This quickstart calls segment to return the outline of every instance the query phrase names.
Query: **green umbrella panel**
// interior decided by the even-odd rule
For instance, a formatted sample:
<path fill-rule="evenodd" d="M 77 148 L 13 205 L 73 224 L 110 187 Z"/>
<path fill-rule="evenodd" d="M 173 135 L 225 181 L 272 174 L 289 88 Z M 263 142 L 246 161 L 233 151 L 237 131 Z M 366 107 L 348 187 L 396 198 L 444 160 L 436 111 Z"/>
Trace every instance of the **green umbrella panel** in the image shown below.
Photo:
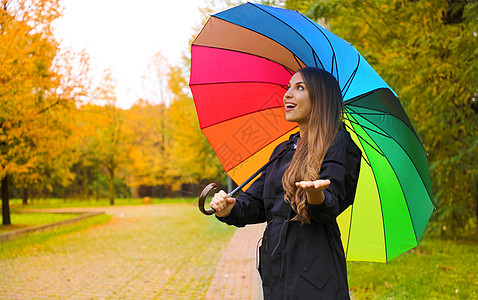
<path fill-rule="evenodd" d="M 363 156 L 356 198 L 356 202 L 340 215 L 338 219 L 347 260 L 358 261 L 371 261 L 386 262 L 418 245 L 434 207 L 431 196 L 431 187 L 427 157 L 425 151 L 397 97 L 389 89 L 381 89 L 345 102 L 345 122 L 355 142 L 362 150 Z"/>

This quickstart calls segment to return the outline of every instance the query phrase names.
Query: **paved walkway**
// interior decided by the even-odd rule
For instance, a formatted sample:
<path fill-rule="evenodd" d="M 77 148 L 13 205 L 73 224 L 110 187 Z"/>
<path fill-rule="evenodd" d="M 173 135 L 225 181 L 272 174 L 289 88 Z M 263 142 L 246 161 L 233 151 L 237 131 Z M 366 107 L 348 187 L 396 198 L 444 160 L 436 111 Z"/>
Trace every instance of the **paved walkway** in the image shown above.
<path fill-rule="evenodd" d="M 261 283 L 258 271 L 256 269 L 256 254 L 257 244 L 262 235 L 265 225 L 260 223 L 259 225 L 251 225 L 237 229 L 234 235 L 219 261 L 210 287 L 206 296 L 206 300 L 215 300 L 219 299 L 236 300 L 251 300 L 262 299 L 262 294 Z"/>
<path fill-rule="evenodd" d="M 113 216 L 112 220 L 103 226 L 93 227 L 86 232 L 69 234 L 60 247 L 48 242 L 36 248 L 29 248 L 30 253 L 21 253 L 16 257 L 0 260 L 0 299 L 200 299 L 200 296 L 181 297 L 173 293 L 182 288 L 182 282 L 176 278 L 190 278 L 196 276 L 184 276 L 185 272 L 202 272 L 185 265 L 178 270 L 167 268 L 172 257 L 158 257 L 157 247 L 168 247 L 176 255 L 188 255 L 177 251 L 182 248 L 175 241 L 163 240 L 158 233 L 168 228 L 159 227 L 158 220 L 167 217 L 171 212 L 159 206 L 134 206 L 132 207 L 103 207 L 99 209 Z M 217 265 L 215 274 L 205 299 L 252 300 L 261 299 L 260 279 L 255 268 L 255 257 L 256 245 L 264 229 L 261 224 L 238 229 L 235 233 Z M 175 282 L 176 290 L 167 289 L 170 282 Z M 184 282 L 184 287 L 188 288 L 195 283 Z"/>

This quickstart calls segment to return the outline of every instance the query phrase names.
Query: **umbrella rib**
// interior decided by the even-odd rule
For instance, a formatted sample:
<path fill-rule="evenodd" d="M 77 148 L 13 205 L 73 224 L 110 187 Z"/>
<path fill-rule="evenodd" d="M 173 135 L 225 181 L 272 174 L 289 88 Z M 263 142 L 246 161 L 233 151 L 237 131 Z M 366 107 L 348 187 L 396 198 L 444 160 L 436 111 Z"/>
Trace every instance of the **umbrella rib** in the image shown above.
<path fill-rule="evenodd" d="M 302 14 L 299 13 L 301 17 L 305 19 L 317 29 L 318 29 L 323 36 L 324 36 L 328 43 L 332 52 L 332 62 L 331 60 L 332 69 L 330 73 L 333 74 L 334 64 L 335 61 L 335 67 L 337 71 L 337 75 L 336 77 L 337 81 L 339 81 L 338 68 L 335 51 L 333 46 L 332 45 L 332 44 L 327 36 L 317 24 Z M 316 55 L 318 60 L 319 59 L 320 64 L 321 62 L 322 69 L 325 69 L 318 56 L 314 49 L 313 51 L 314 55 L 314 61 Z"/>
<path fill-rule="evenodd" d="M 331 63 L 332 67 L 331 74 L 333 74 L 334 67 L 335 65 L 336 73 L 336 78 L 338 82 L 340 82 L 339 77 L 339 73 L 336 54 L 333 46 L 326 34 L 323 32 L 319 25 L 314 22 L 308 18 L 301 14 L 301 16 L 318 29 L 322 34 L 325 38 L 329 44 L 330 48 L 332 52 L 332 61 Z M 342 93 L 344 97 L 350 87 L 353 80 L 358 70 L 360 63 L 361 59 L 359 54 L 357 53 L 358 58 L 356 67 L 349 77 L 343 88 Z M 314 53 L 316 55 L 315 50 Z"/>
<path fill-rule="evenodd" d="M 222 120 L 216 122 L 212 124 L 210 124 L 204 127 L 200 127 L 201 130 L 220 124 L 224 122 L 230 121 L 235 119 L 247 116 L 252 114 L 257 113 L 268 110 L 273 109 L 283 108 L 282 104 L 281 106 L 273 106 L 260 109 L 250 112 L 239 115 Z"/>
<path fill-rule="evenodd" d="M 362 118 L 366 120 L 370 123 L 373 124 L 375 123 L 371 121 L 365 117 L 363 116 L 370 115 L 385 115 L 390 116 L 400 121 L 408 127 L 408 125 L 399 118 L 394 115 L 387 112 L 376 111 L 380 113 L 361 113 L 357 112 L 350 108 L 350 106 L 347 106 L 347 113 L 352 114 L 350 115 L 354 114 L 364 117 Z M 386 134 L 379 132 L 378 131 L 366 126 L 359 124 L 362 127 L 381 135 L 385 137 L 392 138 L 388 133 Z M 364 108 L 367 109 L 369 108 Z"/>
<path fill-rule="evenodd" d="M 352 129 L 353 131 L 357 136 L 358 137 L 366 143 L 378 153 L 383 156 L 385 156 L 380 150 L 376 148 L 367 141 L 362 137 L 354 130 Z M 353 120 L 349 119 L 348 119 L 350 122 L 358 125 L 362 127 L 362 128 L 365 127 L 361 125 L 357 122 Z M 386 135 L 385 137 L 387 137 Z"/>
<path fill-rule="evenodd" d="M 297 57 L 291 50 L 284 45 L 273 39 L 260 32 L 251 29 L 234 23 L 224 19 L 216 15 L 212 15 L 214 16 L 211 16 L 237 26 L 239 26 L 245 29 L 256 33 L 268 39 L 269 39 L 282 46 L 290 52 L 294 57 L 299 66 L 299 68 L 302 68 L 302 66 Z M 293 28 L 291 26 L 275 16 L 259 7 L 253 3 L 247 2 L 247 4 L 249 4 L 260 10 L 281 22 L 294 31 L 307 43 L 312 50 L 315 55 L 316 55 L 315 51 L 313 49 L 306 39 L 301 35 Z M 320 64 L 324 70 L 323 65 L 321 61 L 319 60 Z M 251 53 L 243 52 L 241 53 L 245 53 L 249 54 Z M 227 50 L 231 50 L 229 49 L 224 49 Z M 240 52 L 242 51 L 238 51 L 236 52 Z M 222 48 L 217 48 L 220 49 Z M 260 57 L 262 56 L 257 56 Z"/>
<path fill-rule="evenodd" d="M 287 67 L 280 64 L 278 65 L 280 65 L 292 76 L 294 74 L 292 70 L 288 69 Z M 300 63 L 297 59 L 295 55 L 294 54 L 294 58 L 295 58 L 297 63 L 298 63 L 300 69 Z"/>
<path fill-rule="evenodd" d="M 352 229 L 352 222 L 354 206 L 352 203 L 351 207 L 351 211 L 349 223 L 349 227 L 347 239 L 347 249 L 345 251 L 345 255 L 347 258 L 349 249 L 351 233 Z"/>
<path fill-rule="evenodd" d="M 385 112 L 378 111 L 377 113 L 371 113 L 373 112 L 368 113 L 364 113 L 354 112 L 350 111 L 349 113 L 351 114 L 360 115 L 388 115 L 393 116 L 392 114 Z"/>
<path fill-rule="evenodd" d="M 362 94 L 351 99 L 344 101 L 346 105 L 350 105 L 349 106 L 353 105 L 353 103 L 372 94 L 377 91 L 381 89 L 380 88 Z"/>
<path fill-rule="evenodd" d="M 348 111 L 349 114 L 353 115 L 353 114 L 361 116 L 365 116 L 369 115 L 374 116 L 389 116 L 399 120 L 400 121 L 408 127 L 408 125 L 399 118 L 394 115 L 387 112 L 378 111 L 378 113 L 362 113 L 352 111 Z M 391 136 L 390 135 L 381 133 L 368 127 L 362 126 L 361 124 L 361 126 L 366 128 L 379 134 L 383 136 L 391 138 Z M 370 123 L 374 123 L 368 119 L 364 117 L 362 117 Z M 424 149 L 426 154 L 428 155 L 423 145 L 420 140 L 420 142 L 421 144 Z M 419 140 L 417 136 L 415 135 L 417 138 Z"/>
<path fill-rule="evenodd" d="M 369 167 L 371 167 L 371 164 L 368 159 L 364 154 L 363 152 L 361 155 L 364 160 Z M 356 136 L 360 138 L 361 139 L 362 139 L 357 133 L 354 129 L 354 128 L 350 126 L 347 124 L 345 124 L 346 127 L 356 134 Z M 367 143 L 366 140 L 365 142 Z M 370 143 L 369 145 L 371 146 Z"/>
<path fill-rule="evenodd" d="M 250 4 L 267 14 L 276 19 L 288 27 L 295 32 L 296 32 L 297 35 L 300 36 L 309 47 L 311 50 L 314 58 L 315 66 L 318 67 L 317 63 L 317 59 L 323 69 L 325 69 L 324 66 L 321 61 L 314 49 L 310 44 L 298 31 L 288 24 L 282 20 L 263 9 L 259 7 L 253 3 L 247 2 Z M 300 16 L 304 16 L 303 15 L 299 13 Z"/>
<path fill-rule="evenodd" d="M 350 105 L 352 104 L 346 102 L 344 105 L 348 108 L 351 109 L 351 107 L 355 107 L 369 110 L 379 112 L 377 113 L 359 113 L 354 111 L 349 113 L 353 114 L 364 115 L 388 115 L 397 119 L 410 129 L 410 130 L 415 136 L 419 142 L 427 156 L 429 156 L 428 152 L 420 139 L 413 128 L 410 128 L 410 126 L 400 118 L 395 115 L 388 112 L 379 110 L 357 105 Z M 371 121 L 364 117 L 368 122 L 373 123 Z M 352 101 L 355 101 L 359 99 L 356 99 Z"/>
<path fill-rule="evenodd" d="M 354 79 L 359 67 L 360 63 L 360 57 L 357 53 L 358 58 L 356 67 L 345 84 L 342 90 L 342 94 L 344 98 L 351 85 L 353 80 Z"/>
<path fill-rule="evenodd" d="M 299 126 L 296 126 L 288 131 L 283 135 L 281 135 L 272 140 L 263 146 L 261 149 L 262 150 L 264 149 L 275 142 L 283 136 L 289 133 L 292 134 L 294 134 L 295 133 L 291 133 Z M 240 165 L 245 161 L 255 155 L 258 152 L 251 154 L 245 158 L 245 159 L 238 163 L 232 166 L 229 170 L 229 171 Z"/>
<path fill-rule="evenodd" d="M 301 69 L 303 68 L 302 64 L 301 64 L 299 59 L 298 58 L 295 54 L 291 52 L 292 53 L 294 58 L 299 66 L 300 70 Z"/>
<path fill-rule="evenodd" d="M 378 131 L 362 124 L 361 124 L 354 120 L 350 120 L 351 122 L 361 126 L 361 127 L 374 132 L 385 137 L 390 138 L 392 137 L 388 134 L 385 134 Z M 361 116 L 363 115 L 360 113 L 358 113 L 352 110 L 353 111 L 349 111 L 350 109 L 349 107 L 346 112 L 347 113 L 353 115 L 351 114 L 355 114 Z M 368 122 L 373 124 L 374 123 L 364 117 L 364 119 L 368 121 Z"/>

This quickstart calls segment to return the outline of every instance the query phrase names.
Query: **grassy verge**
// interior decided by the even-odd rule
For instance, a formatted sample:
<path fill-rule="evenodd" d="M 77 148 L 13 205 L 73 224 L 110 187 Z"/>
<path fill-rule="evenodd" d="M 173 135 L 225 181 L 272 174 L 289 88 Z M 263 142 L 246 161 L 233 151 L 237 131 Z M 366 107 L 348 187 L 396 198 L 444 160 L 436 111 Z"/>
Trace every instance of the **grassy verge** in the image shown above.
<path fill-rule="evenodd" d="M 11 213 L 10 217 L 13 225 L 0 225 L 0 233 L 8 232 L 9 231 L 28 227 L 48 224 L 74 218 L 78 216 L 78 214 L 72 213 L 64 213 L 60 214 L 54 213 Z"/>
<path fill-rule="evenodd" d="M 56 208 L 85 207 L 93 207 L 110 206 L 109 199 L 69 199 L 48 198 L 44 199 L 35 199 L 27 205 L 23 205 L 21 199 L 10 199 L 10 206 L 12 211 L 20 211 L 26 209 Z M 165 199 L 161 198 L 151 198 L 151 204 L 191 204 L 198 199 L 184 198 L 169 198 Z M 134 205 L 143 205 L 143 199 L 131 198 L 125 198 L 123 199 L 115 199 L 115 206 Z"/>
<path fill-rule="evenodd" d="M 0 252 L 0 259 L 11 258 L 19 256 L 26 256 L 33 255 L 37 252 L 53 246 L 56 239 L 63 237 L 74 232 L 83 230 L 93 225 L 97 225 L 105 223 L 109 221 L 112 217 L 103 214 L 87 218 L 78 222 L 60 227 L 54 228 L 50 230 L 41 232 L 34 232 L 28 235 L 1 243 Z"/>
<path fill-rule="evenodd" d="M 478 253 L 477 249 L 478 240 L 476 235 L 452 239 L 444 239 L 429 233 L 423 236 L 420 246 L 394 259 L 387 264 L 373 263 L 361 263 L 348 262 L 349 287 L 357 299 L 478 299 Z"/>

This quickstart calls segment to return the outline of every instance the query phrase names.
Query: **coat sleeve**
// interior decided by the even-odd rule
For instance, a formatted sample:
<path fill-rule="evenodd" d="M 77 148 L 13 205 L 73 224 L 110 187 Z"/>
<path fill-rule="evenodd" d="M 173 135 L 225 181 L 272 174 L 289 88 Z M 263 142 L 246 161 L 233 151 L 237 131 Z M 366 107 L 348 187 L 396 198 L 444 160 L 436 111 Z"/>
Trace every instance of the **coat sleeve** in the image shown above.
<path fill-rule="evenodd" d="M 312 205 L 306 202 L 306 208 L 312 220 L 318 223 L 332 222 L 336 220 L 337 216 L 353 203 L 354 199 L 360 170 L 361 155 L 361 151 L 355 144 L 347 132 L 340 132 L 338 137 L 334 142 L 333 146 L 328 150 L 323 161 L 319 177 L 322 179 L 329 179 L 331 183 L 328 188 L 324 190 L 325 201 L 319 205 Z"/>
<path fill-rule="evenodd" d="M 248 224 L 262 223 L 266 221 L 264 203 L 262 195 L 265 174 L 263 172 L 252 184 L 246 191 L 242 193 L 236 198 L 236 202 L 229 216 L 222 218 L 217 216 L 217 219 L 229 225 L 233 225 L 237 227 L 243 227 Z"/>
<path fill-rule="evenodd" d="M 236 198 L 236 202 L 229 216 L 222 218 L 217 216 L 217 219 L 229 225 L 233 225 L 237 227 L 243 227 L 248 224 L 262 223 L 267 221 L 264 203 L 264 184 L 268 169 L 266 168 L 256 180 L 251 185 L 247 190 Z M 285 147 L 290 147 L 296 140 L 291 136 L 290 140 L 277 146 L 274 150 L 269 159 L 273 159 L 280 151 L 285 150 Z"/>

